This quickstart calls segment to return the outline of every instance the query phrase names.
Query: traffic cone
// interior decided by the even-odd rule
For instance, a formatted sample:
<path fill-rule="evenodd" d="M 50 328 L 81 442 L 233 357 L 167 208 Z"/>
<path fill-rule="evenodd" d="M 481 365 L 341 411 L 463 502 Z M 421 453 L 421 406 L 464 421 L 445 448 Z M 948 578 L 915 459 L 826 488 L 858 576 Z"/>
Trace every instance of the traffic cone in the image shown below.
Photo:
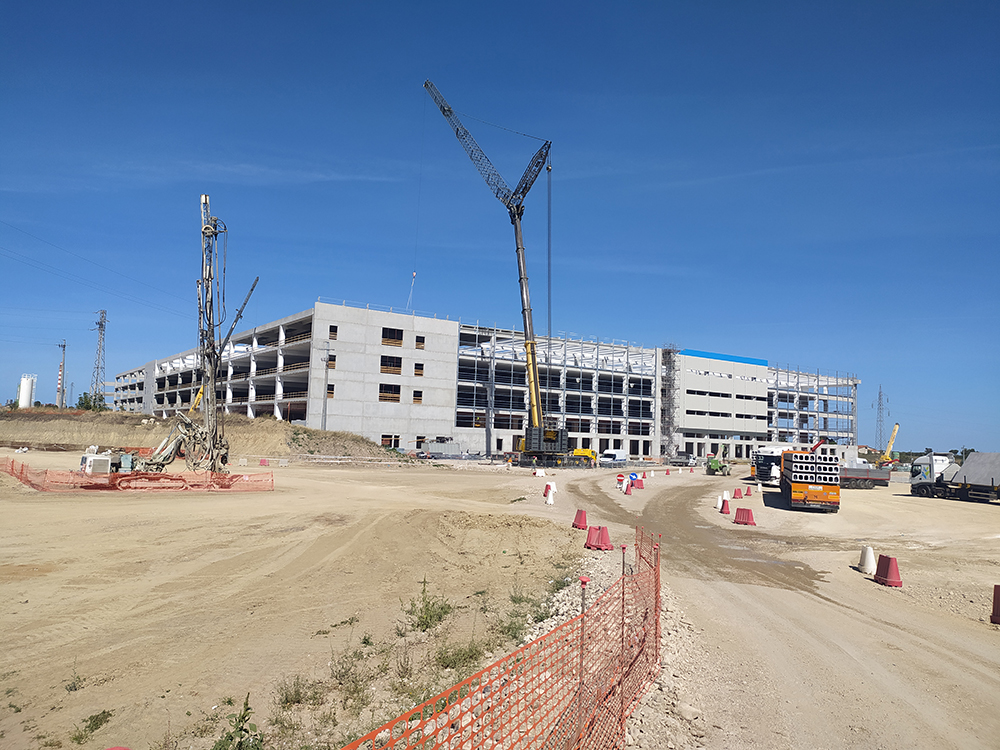
<path fill-rule="evenodd" d="M 720 512 L 727 515 L 730 514 L 729 502 L 728 499 L 724 498 L 722 504 Z"/>
<path fill-rule="evenodd" d="M 652 471 L 649 471 L 649 478 L 654 478 L 654 471 L 650 470 Z"/>
<path fill-rule="evenodd" d="M 752 493 L 751 491 L 751 487 L 748 486 L 745 491 L 744 496 L 744 497 L 750 498 Z"/>
<path fill-rule="evenodd" d="M 577 509 L 575 519 L 571 527 L 578 529 L 587 529 L 587 518 L 585 510 Z"/>
<path fill-rule="evenodd" d="M 733 495 L 733 499 L 742 499 L 743 497 L 742 492 L 740 488 L 736 488 L 734 491 Z"/>
<path fill-rule="evenodd" d="M 590 526 L 588 529 L 587 539 L 584 545 L 586 549 L 597 549 L 597 546 L 599 538 L 599 527 L 595 526 Z"/>
<path fill-rule="evenodd" d="M 671 473 L 670 469 L 669 468 L 665 470 L 665 474 L 669 476 Z"/>
<path fill-rule="evenodd" d="M 641 479 L 647 479 L 645 470 L 642 474 Z"/>
<path fill-rule="evenodd" d="M 631 495 L 632 493 L 631 486 L 632 488 L 632 482 L 630 481 L 626 483 L 624 493 L 626 495 Z"/>
<path fill-rule="evenodd" d="M 993 612 L 989 621 L 994 624 L 1000 625 L 1000 585 L 995 585 L 994 589 Z"/>
<path fill-rule="evenodd" d="M 881 554 L 878 559 L 877 569 L 874 578 L 876 582 L 889 587 L 902 587 L 902 582 L 899 573 L 897 559 L 894 557 L 889 557 Z"/>
<path fill-rule="evenodd" d="M 715 505 L 715 509 L 717 510 L 721 510 L 723 501 L 723 499 L 721 495 L 717 496 L 717 501 Z"/>
<path fill-rule="evenodd" d="M 860 559 L 857 567 L 862 574 L 870 575 L 874 573 L 876 569 L 875 557 L 871 545 L 862 547 Z"/>
<path fill-rule="evenodd" d="M 727 489 L 723 493 L 723 498 L 726 502 L 730 499 L 730 495 Z"/>
<path fill-rule="evenodd" d="M 754 526 L 756 526 L 753 516 L 752 509 L 746 508 L 737 508 L 734 520 L 735 524 Z"/>
<path fill-rule="evenodd" d="M 690 473 L 694 473 L 694 468 L 692 468 L 694 467 L 690 468 Z"/>
<path fill-rule="evenodd" d="M 606 526 L 600 526 L 598 533 L 598 549 L 605 550 L 613 550 L 614 548 L 610 540 L 609 531 Z"/>

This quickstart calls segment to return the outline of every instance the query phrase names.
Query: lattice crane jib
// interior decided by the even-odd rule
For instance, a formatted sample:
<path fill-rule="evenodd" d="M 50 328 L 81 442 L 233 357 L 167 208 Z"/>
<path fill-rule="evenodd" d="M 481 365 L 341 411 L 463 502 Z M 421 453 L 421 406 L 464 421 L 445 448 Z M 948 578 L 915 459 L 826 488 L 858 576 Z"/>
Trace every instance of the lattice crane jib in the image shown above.
<path fill-rule="evenodd" d="M 514 228 L 525 339 L 526 363 L 530 407 L 529 416 L 531 428 L 543 429 L 543 417 L 537 367 L 537 357 L 524 248 L 521 227 L 521 220 L 524 210 L 523 201 L 548 161 L 551 142 L 545 141 L 532 158 L 513 191 L 509 186 L 433 83 L 427 79 L 423 85 L 452 128 L 456 136 L 489 188 L 507 210 Z"/>

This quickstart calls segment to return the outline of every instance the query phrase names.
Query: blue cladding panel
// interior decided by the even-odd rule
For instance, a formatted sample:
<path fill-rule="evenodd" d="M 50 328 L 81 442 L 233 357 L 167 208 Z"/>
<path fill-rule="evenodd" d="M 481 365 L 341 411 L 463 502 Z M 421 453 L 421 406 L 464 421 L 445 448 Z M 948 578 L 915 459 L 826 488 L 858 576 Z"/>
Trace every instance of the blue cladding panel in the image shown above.
<path fill-rule="evenodd" d="M 686 349 L 679 352 L 680 354 L 684 355 L 730 362 L 734 362 L 764 366 L 768 365 L 767 360 L 744 357 L 693 350 Z"/>

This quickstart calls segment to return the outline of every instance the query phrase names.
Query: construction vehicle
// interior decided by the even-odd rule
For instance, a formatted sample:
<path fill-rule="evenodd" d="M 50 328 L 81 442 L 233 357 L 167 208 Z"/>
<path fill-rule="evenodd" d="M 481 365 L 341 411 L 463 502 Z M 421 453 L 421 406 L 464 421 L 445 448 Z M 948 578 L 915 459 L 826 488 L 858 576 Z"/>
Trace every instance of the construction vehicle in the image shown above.
<path fill-rule="evenodd" d="M 207 431 L 204 427 L 195 423 L 185 413 L 176 413 L 174 423 L 169 433 L 151 453 L 145 455 L 137 450 L 109 450 L 97 455 L 95 446 L 82 456 L 80 470 L 88 475 L 114 473 L 163 473 L 176 458 L 183 456 L 190 471 L 212 470 L 213 461 L 217 460 L 221 466 L 228 462 L 227 452 L 216 453 Z"/>
<path fill-rule="evenodd" d="M 1000 453 L 986 453 L 972 452 L 960 466 L 952 454 L 939 454 L 929 453 L 914 460 L 911 465 L 910 494 L 926 497 L 937 497 L 969 501 L 990 502 L 998 500 L 1000 487 Z"/>
<path fill-rule="evenodd" d="M 780 487 L 783 496 L 791 508 L 814 509 L 830 512 L 838 512 L 840 505 L 840 462 L 835 445 L 825 449 L 820 447 L 825 441 L 821 440 L 811 450 L 787 450 L 782 453 Z"/>
<path fill-rule="evenodd" d="M 781 455 L 788 448 L 779 446 L 764 446 L 754 450 L 752 458 L 752 475 L 764 486 L 778 487 L 780 483 L 781 469 Z"/>
<path fill-rule="evenodd" d="M 521 463 L 546 465 L 561 464 L 570 461 L 567 430 L 555 420 L 543 418 L 537 366 L 537 357 L 521 223 L 526 195 L 547 163 L 551 142 L 546 140 L 532 158 L 515 188 L 511 189 L 433 83 L 426 79 L 424 87 L 454 131 L 457 138 L 490 189 L 507 210 L 514 230 L 522 310 L 526 364 L 526 375 L 529 399 L 529 421 L 521 444 L 516 446 L 521 455 Z M 490 446 L 489 425 L 487 420 L 486 446 Z"/>
<path fill-rule="evenodd" d="M 725 476 L 729 476 L 731 472 L 731 467 L 727 461 L 723 458 L 718 457 L 714 454 L 709 454 L 706 466 L 706 475 L 713 475 L 717 474 Z"/>
<path fill-rule="evenodd" d="M 728 453 L 728 446 L 724 446 L 721 452 L 721 456 L 717 454 L 709 454 L 706 466 L 706 475 L 714 475 L 718 474 L 724 476 L 729 476 L 731 472 L 731 467 L 727 461 Z"/>
<path fill-rule="evenodd" d="M 878 468 L 871 466 L 866 459 L 856 458 L 849 458 L 842 463 L 840 471 L 840 487 L 847 489 L 871 489 L 877 486 L 889 486 L 892 471 L 888 468 Z"/>
<path fill-rule="evenodd" d="M 896 461 L 892 456 L 892 450 L 899 428 L 899 423 L 895 423 L 895 424 L 883 455 L 878 459 L 878 467 L 881 468 L 890 465 Z"/>

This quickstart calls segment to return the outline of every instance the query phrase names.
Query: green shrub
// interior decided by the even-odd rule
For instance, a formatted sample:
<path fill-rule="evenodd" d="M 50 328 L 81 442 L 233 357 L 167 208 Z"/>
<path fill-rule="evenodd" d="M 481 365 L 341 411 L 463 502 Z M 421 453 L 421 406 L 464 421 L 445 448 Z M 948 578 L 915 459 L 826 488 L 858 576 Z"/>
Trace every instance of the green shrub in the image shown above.
<path fill-rule="evenodd" d="M 213 746 L 211 750 L 263 750 L 263 736 L 257 729 L 256 725 L 249 721 L 253 713 L 249 706 L 249 694 L 248 692 L 241 712 L 228 715 L 231 728 L 220 737 Z"/>
<path fill-rule="evenodd" d="M 453 610 L 453 605 L 443 597 L 437 596 L 432 596 L 427 593 L 427 583 L 426 576 L 422 582 L 421 597 L 419 602 L 411 598 L 408 606 L 403 609 L 410 628 L 425 632 L 439 625 Z"/>

